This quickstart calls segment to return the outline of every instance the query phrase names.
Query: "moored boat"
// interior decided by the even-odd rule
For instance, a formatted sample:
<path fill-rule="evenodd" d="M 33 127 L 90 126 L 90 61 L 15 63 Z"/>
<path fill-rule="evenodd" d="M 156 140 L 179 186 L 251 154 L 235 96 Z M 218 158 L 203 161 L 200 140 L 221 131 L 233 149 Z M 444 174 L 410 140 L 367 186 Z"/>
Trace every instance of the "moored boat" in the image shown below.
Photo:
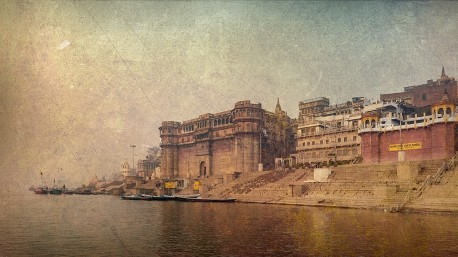
<path fill-rule="evenodd" d="M 124 200 L 142 200 L 142 197 L 138 195 L 121 195 L 121 198 Z"/>
<path fill-rule="evenodd" d="M 48 194 L 48 189 L 45 185 L 44 187 L 42 186 L 40 187 L 38 187 L 34 188 L 35 195 L 36 194 Z"/>
<path fill-rule="evenodd" d="M 234 198 L 204 198 L 200 197 L 192 198 L 180 197 L 176 197 L 176 200 L 180 201 L 191 202 L 234 202 L 238 199 Z"/>
<path fill-rule="evenodd" d="M 62 193 L 62 189 L 60 188 L 55 187 L 53 188 L 49 191 L 50 194 L 57 195 L 61 195 Z"/>
<path fill-rule="evenodd" d="M 67 194 L 70 195 L 74 194 L 74 191 L 72 190 L 63 190 L 63 194 Z"/>
<path fill-rule="evenodd" d="M 41 180 L 42 181 L 41 186 L 35 187 L 34 186 L 33 190 L 35 193 L 36 194 L 48 194 L 48 187 L 46 186 L 44 186 L 43 179 L 43 174 L 44 173 L 40 172 Z M 30 191 L 30 188 L 29 189 Z"/>
<path fill-rule="evenodd" d="M 73 192 L 74 194 L 85 195 L 91 195 L 92 193 L 93 192 L 89 189 L 78 189 Z"/>
<path fill-rule="evenodd" d="M 177 198 L 196 198 L 200 196 L 199 194 L 194 194 L 190 195 L 169 195 L 153 196 L 149 199 L 146 200 L 166 201 L 177 200 L 179 199 Z"/>

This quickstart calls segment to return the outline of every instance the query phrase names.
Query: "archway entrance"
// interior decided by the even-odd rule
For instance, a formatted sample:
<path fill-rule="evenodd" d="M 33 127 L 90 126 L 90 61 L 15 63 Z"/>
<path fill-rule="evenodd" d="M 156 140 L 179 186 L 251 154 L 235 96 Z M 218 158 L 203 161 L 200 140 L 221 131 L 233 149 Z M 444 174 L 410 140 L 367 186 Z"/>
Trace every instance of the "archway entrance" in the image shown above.
<path fill-rule="evenodd" d="M 206 162 L 204 161 L 203 160 L 200 164 L 200 177 L 206 177 L 207 175 Z"/>

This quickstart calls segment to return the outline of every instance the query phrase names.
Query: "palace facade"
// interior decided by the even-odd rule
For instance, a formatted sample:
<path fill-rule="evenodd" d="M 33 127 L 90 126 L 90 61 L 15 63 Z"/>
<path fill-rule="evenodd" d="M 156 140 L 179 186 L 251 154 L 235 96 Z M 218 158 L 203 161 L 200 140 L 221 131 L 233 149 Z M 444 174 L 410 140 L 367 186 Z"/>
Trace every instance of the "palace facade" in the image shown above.
<path fill-rule="evenodd" d="M 364 107 L 364 98 L 355 96 L 352 100 L 342 104 L 330 105 L 329 99 L 325 97 L 319 97 L 299 102 L 299 116 L 296 135 L 297 141 L 295 158 L 297 163 L 304 164 L 327 164 L 338 161 L 341 162 L 351 162 L 360 156 L 360 145 L 361 141 L 357 131 L 362 111 Z"/>
<path fill-rule="evenodd" d="M 362 141 L 361 150 L 364 163 L 430 160 L 444 159 L 452 157 L 458 149 L 457 84 L 454 77 L 448 77 L 443 70 L 440 78 L 435 82 L 430 81 L 425 85 L 414 86 L 406 88 L 404 93 L 386 94 L 380 96 L 384 103 L 379 109 L 362 114 L 361 127 L 358 131 Z"/>
<path fill-rule="evenodd" d="M 252 103 L 247 100 L 236 103 L 233 109 L 213 114 L 208 113 L 199 116 L 198 118 L 182 122 L 170 121 L 164 121 L 160 128 L 162 160 L 161 165 L 162 177 L 168 178 L 222 177 L 226 175 L 233 175 L 237 173 L 255 171 L 259 169 L 270 169 L 274 167 L 274 157 L 288 157 L 294 150 L 294 139 L 292 126 L 293 122 L 281 108 L 279 101 L 274 112 L 269 112 L 263 109 L 260 103 Z"/>

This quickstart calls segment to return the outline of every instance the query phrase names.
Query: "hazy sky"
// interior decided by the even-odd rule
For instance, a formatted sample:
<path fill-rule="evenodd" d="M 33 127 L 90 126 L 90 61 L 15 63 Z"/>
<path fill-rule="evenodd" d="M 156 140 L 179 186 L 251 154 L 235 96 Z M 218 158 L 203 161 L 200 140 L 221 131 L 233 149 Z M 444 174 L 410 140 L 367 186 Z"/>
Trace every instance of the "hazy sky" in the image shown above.
<path fill-rule="evenodd" d="M 233 108 L 235 101 L 248 100 L 261 103 L 265 109 L 273 111 L 277 97 L 290 116 L 297 117 L 299 101 L 318 96 L 328 96 L 333 104 L 345 102 L 355 95 L 378 99 L 380 93 L 399 92 L 406 86 L 416 85 L 439 77 L 443 64 L 449 76 L 458 76 L 458 2 L 410 2 L 376 1 L 354 2 L 270 1 L 99 1 L 0 1 L 0 173 L 0 187 L 11 184 L 24 188 L 39 182 L 39 172 L 43 172 L 48 183 L 54 179 L 76 185 L 85 183 L 96 174 L 101 177 L 118 171 L 123 159 L 132 160 L 131 144 L 137 144 L 136 159 L 145 155 L 147 146 L 157 146 L 160 142 L 158 128 L 163 120 L 181 121 L 196 118 L 199 114 L 219 112 Z"/>

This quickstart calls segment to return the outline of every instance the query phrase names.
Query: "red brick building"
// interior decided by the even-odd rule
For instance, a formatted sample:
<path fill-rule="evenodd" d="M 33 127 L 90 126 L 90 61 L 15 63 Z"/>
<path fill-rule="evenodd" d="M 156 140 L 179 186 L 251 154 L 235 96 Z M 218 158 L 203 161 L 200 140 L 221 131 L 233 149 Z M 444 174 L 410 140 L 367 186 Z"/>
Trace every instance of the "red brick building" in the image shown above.
<path fill-rule="evenodd" d="M 428 80 L 426 84 L 413 86 L 405 87 L 403 92 L 398 93 L 382 94 L 380 96 L 381 101 L 385 103 L 390 102 L 395 102 L 395 101 L 408 103 L 414 106 L 419 107 L 430 106 L 436 103 L 441 101 L 444 92 L 447 92 L 451 101 L 454 101 L 458 99 L 458 91 L 457 82 L 454 77 L 449 77 L 445 74 L 445 70 L 443 67 L 441 77 L 436 81 Z"/>
<path fill-rule="evenodd" d="M 224 178 L 224 175 L 232 175 L 237 172 L 249 172 L 258 170 L 258 166 L 261 162 L 266 170 L 274 167 L 274 157 L 287 157 L 294 149 L 292 121 L 281 108 L 278 100 L 275 112 L 269 112 L 263 109 L 260 103 L 256 104 L 249 101 L 241 101 L 236 103 L 234 109 L 212 114 L 204 114 L 195 119 L 182 122 L 164 121 L 159 129 L 161 138 L 162 161 L 161 166 L 161 176 L 165 178 L 186 178 L 209 177 Z"/>
<path fill-rule="evenodd" d="M 444 93 L 441 101 L 431 106 L 430 112 L 421 114 L 413 111 L 409 114 L 380 110 L 376 112 L 364 114 L 361 120 L 362 127 L 358 130 L 361 137 L 361 151 L 363 159 L 363 163 L 371 163 L 394 162 L 398 161 L 398 151 L 404 151 L 404 160 L 408 161 L 429 160 L 443 159 L 452 157 L 458 149 L 457 137 L 458 133 L 456 107 L 455 103 L 448 98 Z M 389 106 L 383 106 L 388 110 L 399 110 L 399 108 L 391 108 L 392 104 Z"/>

